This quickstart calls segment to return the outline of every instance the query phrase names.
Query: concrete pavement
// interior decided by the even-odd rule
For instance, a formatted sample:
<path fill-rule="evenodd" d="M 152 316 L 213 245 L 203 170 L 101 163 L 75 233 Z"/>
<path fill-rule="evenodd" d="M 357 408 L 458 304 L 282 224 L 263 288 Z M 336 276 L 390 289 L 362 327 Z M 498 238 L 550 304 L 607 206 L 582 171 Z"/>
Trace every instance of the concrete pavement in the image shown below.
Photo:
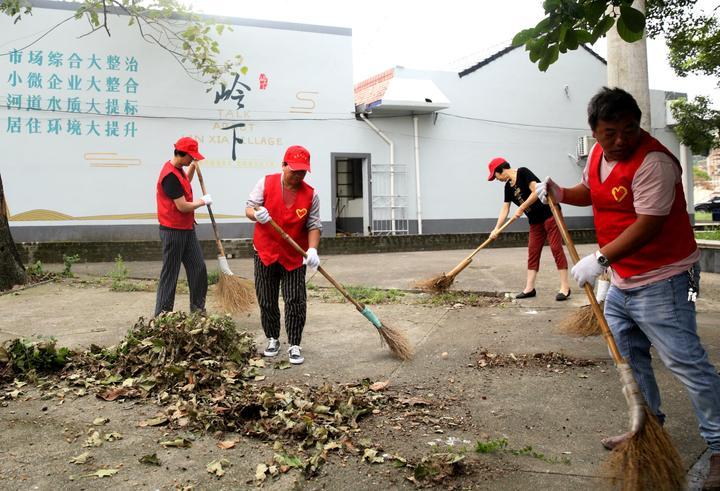
<path fill-rule="evenodd" d="M 320 295 L 329 284 L 319 274 L 307 280 L 321 289 L 311 292 L 307 326 L 303 342 L 305 365 L 270 373 L 277 381 L 318 383 L 322 381 L 345 383 L 365 378 L 385 380 L 431 399 L 439 394 L 456 401 L 452 414 L 464 414 L 466 423 L 451 435 L 471 441 L 504 436 L 513 444 L 531 446 L 549 456 L 569 456 L 569 465 L 552 464 L 542 459 L 524 459 L 516 471 L 486 485 L 496 489 L 585 489 L 598 486 L 597 465 L 606 455 L 597 442 L 601 436 L 623 431 L 628 421 L 617 375 L 601 338 L 573 339 L 556 333 L 557 322 L 587 301 L 577 287 L 567 302 L 555 302 L 558 281 L 550 251 L 545 248 L 537 284 L 537 298 L 481 306 L 433 304 L 426 293 L 408 292 L 396 303 L 372 306 L 384 323 L 405 330 L 417 354 L 411 362 L 398 362 L 380 348 L 374 328 L 347 303 L 329 302 Z M 152 314 L 154 292 L 117 293 L 97 288 L 48 284 L 0 297 L 0 340 L 30 334 L 55 335 L 63 345 L 111 344 L 119 341 L 138 316 Z M 449 270 L 472 251 L 443 251 L 322 256 L 323 267 L 344 285 L 410 290 L 413 282 Z M 472 264 L 457 278 L 452 290 L 492 293 L 519 292 L 525 284 L 526 248 L 490 249 L 479 252 Z M 694 414 L 682 386 L 660 365 L 657 369 L 669 431 L 689 469 L 702 456 L 706 446 L 698 434 Z M 478 350 L 514 355 L 559 352 L 570 358 L 594 361 L 591 367 L 571 367 L 557 371 L 541 368 L 518 368 L 478 369 Z M 720 274 L 703 274 L 698 309 L 699 331 L 716 367 L 720 361 L 720 334 L 716 329 L 720 305 Z M 424 448 L 433 435 L 415 438 L 391 431 L 387 451 Z M 132 278 L 158 278 L 160 261 L 125 263 Z M 248 314 L 236 317 L 240 327 L 254 333 L 259 346 L 264 340 L 256 307 Z M 83 277 L 104 276 L 112 269 L 113 263 L 76 264 L 72 270 Z M 232 259 L 229 264 L 236 274 L 252 278 L 251 259 Z M 187 309 L 187 295 L 179 295 L 175 307 Z M 580 254 L 592 252 L 593 246 L 579 246 Z M 209 270 L 216 269 L 215 260 L 209 260 Z M 51 269 L 59 269 L 61 265 L 47 265 Z M 702 475 L 701 466 L 692 472 Z"/>

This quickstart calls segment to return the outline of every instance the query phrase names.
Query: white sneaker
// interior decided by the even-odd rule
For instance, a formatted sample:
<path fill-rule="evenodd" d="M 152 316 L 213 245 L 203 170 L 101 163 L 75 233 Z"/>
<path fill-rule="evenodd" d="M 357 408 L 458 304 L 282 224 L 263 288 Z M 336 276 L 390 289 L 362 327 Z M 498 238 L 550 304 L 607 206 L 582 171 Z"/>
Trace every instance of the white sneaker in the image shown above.
<path fill-rule="evenodd" d="M 289 363 L 294 364 L 301 364 L 304 362 L 304 358 L 301 354 L 301 347 L 297 345 L 292 345 L 288 350 Z"/>
<path fill-rule="evenodd" d="M 279 352 L 280 343 L 278 339 L 272 337 L 268 339 L 268 344 L 266 348 L 262 354 L 267 357 L 272 357 L 276 356 Z"/>

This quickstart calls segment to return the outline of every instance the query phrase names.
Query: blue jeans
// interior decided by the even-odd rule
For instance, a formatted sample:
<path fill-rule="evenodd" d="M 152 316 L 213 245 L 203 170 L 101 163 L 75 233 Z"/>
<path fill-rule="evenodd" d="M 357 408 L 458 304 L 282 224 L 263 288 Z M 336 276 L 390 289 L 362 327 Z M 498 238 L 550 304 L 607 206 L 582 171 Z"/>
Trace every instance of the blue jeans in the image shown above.
<path fill-rule="evenodd" d="M 609 290 L 605 303 L 605 315 L 620 352 L 632 368 L 646 402 L 653 413 L 663 422 L 665 417 L 660 408 L 661 398 L 651 364 L 650 346 L 654 346 L 662 362 L 684 385 L 689 395 L 699 423 L 700 433 L 712 451 L 720 453 L 720 377 L 715 368 L 710 362 L 697 334 L 695 303 L 688 300 L 689 274 L 684 272 L 673 277 L 640 287 L 622 290 L 613 286 Z M 699 286 L 699 266 L 696 262 L 694 270 L 695 284 Z"/>

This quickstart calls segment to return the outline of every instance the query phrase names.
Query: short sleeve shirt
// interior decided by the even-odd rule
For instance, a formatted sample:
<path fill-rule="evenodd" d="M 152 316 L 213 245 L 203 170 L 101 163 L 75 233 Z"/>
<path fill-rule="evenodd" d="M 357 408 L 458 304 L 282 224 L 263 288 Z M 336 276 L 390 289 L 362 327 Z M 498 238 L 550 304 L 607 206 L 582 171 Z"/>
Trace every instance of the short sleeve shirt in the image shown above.
<path fill-rule="evenodd" d="M 517 168 L 516 182 L 513 186 L 508 180 L 505 184 L 504 197 L 504 201 L 508 203 L 512 202 L 520 207 L 529 197 L 532 193 L 530 186 L 531 182 L 539 183 L 540 179 L 530 170 L 524 167 Z M 537 199 L 525 212 L 530 224 L 536 224 L 543 223 L 553 215 L 548 205 L 542 203 Z"/>

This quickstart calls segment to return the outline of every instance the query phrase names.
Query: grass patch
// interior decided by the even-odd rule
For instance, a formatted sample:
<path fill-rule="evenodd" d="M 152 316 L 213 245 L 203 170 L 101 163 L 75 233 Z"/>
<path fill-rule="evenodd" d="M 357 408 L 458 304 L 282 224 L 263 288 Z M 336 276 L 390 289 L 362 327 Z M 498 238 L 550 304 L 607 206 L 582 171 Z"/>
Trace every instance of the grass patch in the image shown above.
<path fill-rule="evenodd" d="M 344 286 L 348 293 L 356 300 L 361 303 L 374 305 L 400 302 L 405 293 L 396 289 L 385 289 L 351 286 Z M 321 288 L 315 285 L 309 284 L 307 287 L 308 291 L 315 293 L 325 302 L 341 302 L 346 300 L 336 289 L 325 288 Z"/>
<path fill-rule="evenodd" d="M 718 228 L 709 230 L 697 231 L 695 232 L 695 236 L 697 239 L 708 240 L 720 240 L 720 227 Z"/>
<path fill-rule="evenodd" d="M 532 446 L 526 446 L 520 449 L 514 449 L 510 447 L 507 438 L 499 438 L 501 439 L 488 440 L 484 442 L 477 440 L 475 451 L 481 454 L 491 454 L 499 452 L 505 453 L 517 456 L 528 456 L 549 463 L 562 463 L 568 465 L 570 464 L 570 459 L 566 457 L 559 458 L 548 456 L 542 453 L 535 451 Z"/>
<path fill-rule="evenodd" d="M 712 222 L 712 214 L 709 212 L 695 212 L 695 214 L 694 214 L 696 222 Z"/>

